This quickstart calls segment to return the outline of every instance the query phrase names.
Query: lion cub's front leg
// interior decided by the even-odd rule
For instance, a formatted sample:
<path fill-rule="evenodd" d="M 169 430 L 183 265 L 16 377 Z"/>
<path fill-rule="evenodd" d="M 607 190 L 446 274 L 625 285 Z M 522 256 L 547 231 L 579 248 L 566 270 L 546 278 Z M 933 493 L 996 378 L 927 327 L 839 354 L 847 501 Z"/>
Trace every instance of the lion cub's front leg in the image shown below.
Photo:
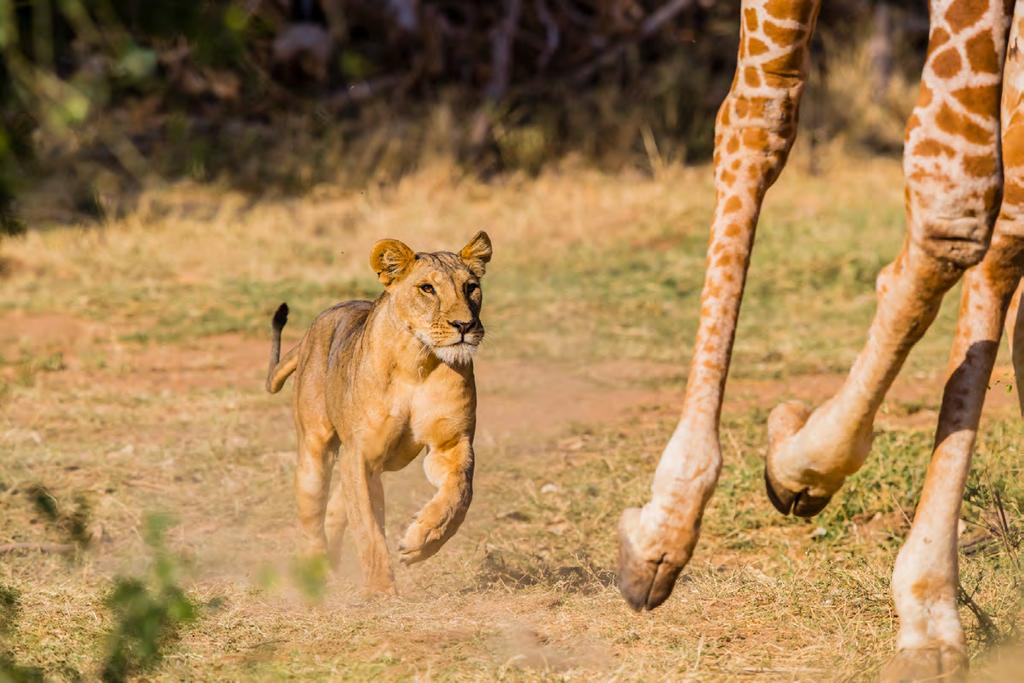
<path fill-rule="evenodd" d="M 472 499 L 472 483 L 474 464 L 474 453 L 470 438 L 465 437 L 446 447 L 431 446 L 424 462 L 424 469 L 428 479 L 437 489 L 436 493 L 418 513 L 406 531 L 399 545 L 399 558 L 405 565 L 425 560 L 435 554 L 458 529 L 464 519 Z"/>
<path fill-rule="evenodd" d="M 365 593 L 397 594 L 384 533 L 384 508 L 383 489 L 380 472 L 370 466 L 359 449 L 352 449 L 356 452 L 344 453 L 339 460 L 339 484 L 344 501 L 348 527 L 352 534 L 363 574 Z"/>

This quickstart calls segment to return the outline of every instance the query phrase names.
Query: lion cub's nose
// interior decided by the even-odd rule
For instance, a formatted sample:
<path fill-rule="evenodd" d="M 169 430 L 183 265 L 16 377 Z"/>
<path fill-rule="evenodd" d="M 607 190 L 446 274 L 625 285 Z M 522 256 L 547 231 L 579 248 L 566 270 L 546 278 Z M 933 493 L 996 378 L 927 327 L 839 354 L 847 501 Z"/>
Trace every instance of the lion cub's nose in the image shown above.
<path fill-rule="evenodd" d="M 472 321 L 451 321 L 450 319 L 449 324 L 459 331 L 463 335 L 469 332 L 473 325 Z"/>

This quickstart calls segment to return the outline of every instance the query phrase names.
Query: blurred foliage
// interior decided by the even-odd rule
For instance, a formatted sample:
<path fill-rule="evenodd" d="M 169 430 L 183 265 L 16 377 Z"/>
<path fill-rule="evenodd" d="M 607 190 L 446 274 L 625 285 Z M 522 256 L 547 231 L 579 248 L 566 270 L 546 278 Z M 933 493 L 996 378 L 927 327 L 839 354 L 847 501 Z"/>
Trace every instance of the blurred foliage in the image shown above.
<path fill-rule="evenodd" d="M 457 158 L 472 171 L 537 170 L 551 160 L 575 152 L 600 164 L 700 160 L 710 157 L 714 113 L 732 79 L 739 22 L 739 0 L 508 0 L 483 4 L 472 0 L 206 0 L 0 0 L 0 233 L 21 232 L 15 201 L 32 181 L 60 172 L 69 178 L 72 211 L 101 220 L 110 194 L 122 194 L 151 178 L 237 179 L 246 190 L 301 190 L 349 165 L 355 181 L 398 176 L 422 161 L 425 151 L 439 151 Z M 830 57 L 884 34 L 884 76 L 916 73 L 927 31 L 926 8 L 881 0 L 837 0 L 824 4 L 815 46 L 816 80 L 825 79 Z M 829 136 L 864 119 L 822 97 L 814 126 Z M 304 152 L 288 132 L 296 115 L 302 120 Z M 857 72 L 837 90 L 860 87 L 870 76 Z M 303 168 L 272 154 L 275 145 L 286 155 L 302 157 Z"/>
<path fill-rule="evenodd" d="M 165 547 L 164 534 L 170 523 L 169 518 L 152 514 L 145 521 L 145 540 L 153 555 L 148 578 L 118 577 L 106 603 L 114 616 L 114 623 L 107 637 L 107 654 L 102 671 L 101 679 L 108 682 L 125 680 L 130 676 L 146 670 L 160 661 L 162 651 L 169 639 L 175 637 L 179 628 L 195 620 L 198 615 L 198 607 L 177 583 L 178 561 Z"/>
<path fill-rule="evenodd" d="M 144 522 L 144 539 L 152 555 L 147 574 L 142 577 L 117 577 L 105 603 L 112 615 L 113 623 L 106 635 L 106 654 L 102 664 L 101 679 L 108 682 L 125 680 L 158 664 L 166 644 L 176 636 L 179 628 L 198 618 L 198 607 L 178 584 L 180 561 L 165 546 L 164 535 L 172 520 L 164 515 L 148 515 Z M 43 485 L 34 485 L 27 490 L 28 497 L 36 511 L 53 527 L 81 550 L 89 544 L 88 526 L 89 508 L 81 496 L 75 498 L 75 508 L 70 512 L 63 510 L 56 497 Z M 8 636 L 16 631 L 21 612 L 20 595 L 16 589 L 0 584 L 0 683 L 16 683 L 45 680 L 42 669 L 20 664 L 6 646 Z M 77 680 L 82 676 L 68 667 L 64 672 Z"/>
<path fill-rule="evenodd" d="M 311 603 L 318 603 L 322 601 L 325 595 L 329 573 L 329 565 L 325 557 L 315 555 L 295 559 L 290 570 L 292 578 L 306 600 Z"/>
<path fill-rule="evenodd" d="M 20 609 L 19 596 L 16 590 L 0 584 L 0 634 L 6 633 L 11 630 L 16 622 Z"/>
<path fill-rule="evenodd" d="M 70 512 L 63 509 L 58 500 L 49 489 L 39 483 L 26 489 L 27 496 L 36 512 L 40 514 L 46 523 L 80 550 L 85 549 L 90 540 L 88 530 L 90 515 L 89 507 L 83 495 L 75 496 L 75 506 Z M 0 683 L 31 683 L 45 681 L 43 670 L 37 667 L 20 664 L 13 653 L 5 647 L 10 636 L 16 632 L 18 619 L 21 615 L 20 595 L 16 589 L 0 584 Z M 68 669 L 65 673 L 71 674 L 73 679 L 79 678 L 78 673 Z"/>
<path fill-rule="evenodd" d="M 0 652 L 0 683 L 40 683 L 45 680 L 42 673 L 38 668 L 25 666 L 17 664 L 10 655 Z"/>
<path fill-rule="evenodd" d="M 27 493 L 35 508 L 46 520 L 50 524 L 74 545 L 77 549 L 85 549 L 90 543 L 89 529 L 90 511 L 89 506 L 84 497 L 80 494 L 75 497 L 75 507 L 70 511 L 62 510 L 56 498 L 44 485 L 34 485 L 28 489 Z"/>
<path fill-rule="evenodd" d="M 21 614 L 20 592 L 16 589 L 0 583 L 0 683 L 31 683 L 44 680 L 42 672 L 39 668 L 19 664 L 8 648 L 9 638 L 16 629 L 18 620 Z"/>

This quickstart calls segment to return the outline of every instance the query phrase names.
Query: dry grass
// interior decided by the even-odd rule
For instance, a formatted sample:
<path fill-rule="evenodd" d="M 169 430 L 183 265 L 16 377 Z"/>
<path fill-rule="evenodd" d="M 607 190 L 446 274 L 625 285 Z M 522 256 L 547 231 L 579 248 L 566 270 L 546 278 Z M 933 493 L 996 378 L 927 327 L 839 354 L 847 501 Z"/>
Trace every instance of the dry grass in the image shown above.
<path fill-rule="evenodd" d="M 726 467 L 696 556 L 669 603 L 652 614 L 632 615 L 614 589 L 614 526 L 622 507 L 643 501 L 657 455 L 672 427 L 694 329 L 711 192 L 708 170 L 665 167 L 655 175 L 602 174 L 569 165 L 534 179 L 512 177 L 482 185 L 439 163 L 397 184 L 348 193 L 321 186 L 300 199 L 258 201 L 215 186 L 180 185 L 146 193 L 133 213 L 99 228 L 47 224 L 2 247 L 8 271 L 1 293 L 0 543 L 61 541 L 27 500 L 28 487 L 42 483 L 67 507 L 80 495 L 90 504 L 93 544 L 75 557 L 33 553 L 0 556 L 0 583 L 20 592 L 21 613 L 6 642 L 18 662 L 42 667 L 54 680 L 96 677 L 111 616 L 103 601 L 116 575 L 143 573 L 150 554 L 141 536 L 146 513 L 165 511 L 177 518 L 167 542 L 187 565 L 184 585 L 200 606 L 199 619 L 169 644 L 151 679 L 540 679 L 854 680 L 871 677 L 891 652 L 895 625 L 888 594 L 888 576 L 924 473 L 955 302 L 948 303 L 886 403 L 872 459 L 824 514 L 811 522 L 784 519 L 769 508 L 760 483 L 764 416 L 781 397 L 820 400 L 834 389 L 860 344 L 873 308 L 873 275 L 899 246 L 901 227 L 899 164 L 824 152 L 825 176 L 809 176 L 801 154 L 769 197 L 748 290 L 723 426 Z M 489 341 L 480 361 L 481 407 L 477 498 L 463 530 L 438 556 L 421 566 L 399 570 L 400 600 L 362 602 L 351 567 L 330 581 L 322 601 L 309 601 L 293 563 L 295 531 L 289 484 L 293 457 L 288 401 L 261 392 L 269 314 L 281 299 L 294 305 L 291 339 L 328 302 L 375 292 L 365 258 L 374 239 L 393 235 L 424 249 L 459 246 L 479 227 L 490 231 L 497 253 L 485 285 Z M 1017 545 L 1024 500 L 1019 443 L 1024 435 L 1000 364 L 965 511 L 964 588 L 992 624 L 963 611 L 979 676 L 993 677 L 1017 655 L 1001 646 L 1015 639 L 1022 610 Z M 388 479 L 389 533 L 396 534 L 429 491 L 418 466 Z"/>

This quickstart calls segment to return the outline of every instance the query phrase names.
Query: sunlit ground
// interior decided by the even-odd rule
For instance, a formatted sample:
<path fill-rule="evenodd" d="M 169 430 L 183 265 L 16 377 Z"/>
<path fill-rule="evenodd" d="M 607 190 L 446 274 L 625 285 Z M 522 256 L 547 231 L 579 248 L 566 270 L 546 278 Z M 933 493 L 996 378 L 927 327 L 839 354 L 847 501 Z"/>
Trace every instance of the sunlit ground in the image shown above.
<path fill-rule="evenodd" d="M 883 408 L 871 458 L 821 516 L 809 521 L 782 518 L 767 503 L 761 484 L 765 415 L 780 399 L 822 400 L 837 387 L 862 343 L 874 306 L 874 276 L 900 246 L 903 227 L 900 164 L 825 151 L 814 176 L 800 152 L 769 196 L 750 273 L 723 420 L 724 470 L 695 556 L 669 603 L 651 614 L 631 614 L 614 589 L 615 525 L 622 508 L 644 501 L 657 457 L 675 422 L 694 332 L 713 191 L 708 167 L 610 175 L 575 167 L 483 184 L 439 163 L 391 187 L 348 193 L 323 185 L 296 199 L 261 200 L 211 185 L 176 185 L 144 193 L 127 214 L 101 225 L 36 224 L 27 237 L 3 242 L 0 308 L 0 543 L 63 543 L 63 531 L 38 512 L 27 493 L 34 484 L 48 487 L 64 511 L 86 502 L 91 543 L 75 555 L 25 550 L 0 555 L 0 582 L 19 593 L 20 613 L 7 639 L 13 658 L 58 680 L 97 676 L 113 616 L 105 601 L 116 576 L 143 576 L 153 553 L 142 540 L 148 512 L 173 516 L 166 543 L 182 564 L 180 583 L 198 605 L 197 619 L 166 641 L 151 677 L 170 680 L 299 678 L 710 679 L 818 680 L 870 678 L 892 653 L 896 623 L 888 593 L 891 564 L 909 524 L 929 453 L 959 291 L 950 294 L 937 323 L 915 351 Z M 295 341 L 316 312 L 341 299 L 374 296 L 379 289 L 366 261 L 373 241 L 398 237 L 420 250 L 457 249 L 479 228 L 490 232 L 496 253 L 484 283 L 487 342 L 477 361 L 480 398 L 476 497 L 464 528 L 433 560 L 398 572 L 399 600 L 362 601 L 353 561 L 320 591 L 293 559 L 298 548 L 290 482 L 294 458 L 289 396 L 263 393 L 271 312 L 283 300 L 294 310 L 285 341 Z M 961 567 L 963 590 L 977 609 L 962 608 L 976 673 L 990 678 L 1010 660 L 1022 609 L 1017 543 L 1024 502 L 1020 447 L 1023 431 L 1004 358 L 995 375 L 966 505 Z M 396 538 L 430 490 L 417 463 L 387 480 L 389 535 Z"/>

